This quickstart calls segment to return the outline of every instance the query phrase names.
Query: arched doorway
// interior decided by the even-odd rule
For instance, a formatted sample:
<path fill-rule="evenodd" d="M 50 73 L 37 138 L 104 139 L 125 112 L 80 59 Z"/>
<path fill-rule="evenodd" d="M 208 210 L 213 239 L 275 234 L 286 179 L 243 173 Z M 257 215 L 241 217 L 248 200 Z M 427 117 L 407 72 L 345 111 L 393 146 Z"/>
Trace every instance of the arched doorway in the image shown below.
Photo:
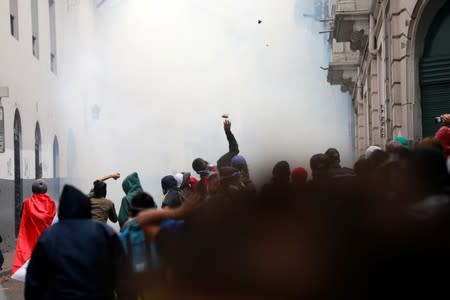
<path fill-rule="evenodd" d="M 57 138 L 55 135 L 53 143 L 53 177 L 55 181 L 56 196 L 57 195 L 58 195 L 60 190 L 59 179 L 60 174 L 59 171 L 60 167 L 59 156 L 59 143 Z"/>
<path fill-rule="evenodd" d="M 41 132 L 39 123 L 37 121 L 35 129 L 35 178 L 37 179 L 42 178 L 42 165 L 41 146 Z"/>
<path fill-rule="evenodd" d="M 445 113 L 450 113 L 450 17 L 450 1 L 447 1 L 445 5 L 440 8 L 437 14 L 434 18 L 426 34 L 424 41 L 423 55 L 420 64 L 421 111 L 422 137 L 433 136 L 440 126 L 434 122 L 434 118 Z"/>
<path fill-rule="evenodd" d="M 21 161 L 22 139 L 21 120 L 19 111 L 16 108 L 14 119 L 14 180 L 15 210 L 15 233 L 17 237 L 20 224 L 21 212 L 23 199 L 22 194 L 23 187 L 21 175 Z"/>

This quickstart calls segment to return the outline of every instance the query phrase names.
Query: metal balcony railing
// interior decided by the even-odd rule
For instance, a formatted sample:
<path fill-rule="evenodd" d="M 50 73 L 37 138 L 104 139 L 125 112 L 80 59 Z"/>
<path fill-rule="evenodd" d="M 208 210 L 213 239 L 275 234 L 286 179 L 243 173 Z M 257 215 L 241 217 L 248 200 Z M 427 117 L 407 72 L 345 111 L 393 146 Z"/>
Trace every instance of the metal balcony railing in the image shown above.
<path fill-rule="evenodd" d="M 336 12 L 337 14 L 344 13 L 358 13 L 369 12 L 372 6 L 374 0 L 337 0 L 336 7 Z"/>

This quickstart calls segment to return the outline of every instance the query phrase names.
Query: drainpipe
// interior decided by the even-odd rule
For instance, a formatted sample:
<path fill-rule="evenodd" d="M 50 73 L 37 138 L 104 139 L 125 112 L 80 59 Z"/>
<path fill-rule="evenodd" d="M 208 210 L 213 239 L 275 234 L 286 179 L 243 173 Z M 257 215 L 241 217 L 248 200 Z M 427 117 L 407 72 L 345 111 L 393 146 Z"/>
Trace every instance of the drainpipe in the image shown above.
<path fill-rule="evenodd" d="M 369 52 L 372 56 L 376 56 L 377 54 L 376 48 L 377 46 L 375 43 L 375 19 L 373 15 L 371 13 L 369 16 Z"/>
<path fill-rule="evenodd" d="M 4 112 L 4 108 L 2 102 L 2 97 L 9 97 L 9 91 L 8 87 L 0 87 L 0 153 L 4 153 L 5 151 L 5 129 Z"/>

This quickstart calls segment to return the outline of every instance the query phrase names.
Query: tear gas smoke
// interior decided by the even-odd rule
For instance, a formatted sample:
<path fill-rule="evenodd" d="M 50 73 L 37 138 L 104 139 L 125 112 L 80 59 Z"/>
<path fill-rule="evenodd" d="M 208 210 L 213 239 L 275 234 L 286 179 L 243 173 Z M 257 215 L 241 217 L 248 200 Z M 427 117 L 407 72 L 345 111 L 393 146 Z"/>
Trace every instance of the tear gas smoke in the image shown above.
<path fill-rule="evenodd" d="M 323 25 L 307 15 L 317 13 L 318 6 L 329 1 L 279 0 L 250 0 L 244 1 L 222 0 L 209 1 L 195 0 L 118 0 L 108 1 L 96 9 L 83 2 L 63 22 L 70 35 L 65 34 L 60 52 L 62 89 L 61 119 L 71 130 L 66 153 L 69 162 L 67 167 L 69 180 L 78 180 L 80 187 L 87 191 L 95 178 L 117 170 L 124 176 L 136 170 L 140 175 L 144 188 L 157 199 L 161 198 L 160 180 L 164 175 L 191 170 L 191 161 L 200 156 L 214 163 L 228 148 L 223 130 L 221 115 L 229 112 L 233 131 L 238 141 L 242 154 L 247 158 L 251 173 L 255 175 L 270 169 L 277 160 L 288 160 L 293 168 L 300 165 L 308 167 L 310 156 L 334 146 L 340 150 L 344 165 L 350 166 L 353 160 L 351 104 L 349 96 L 327 83 L 326 72 L 319 67 L 327 64 L 330 58 L 326 38 L 318 33 Z M 122 195 L 120 184 L 109 182 L 109 197 L 115 201 L 118 209 Z"/>

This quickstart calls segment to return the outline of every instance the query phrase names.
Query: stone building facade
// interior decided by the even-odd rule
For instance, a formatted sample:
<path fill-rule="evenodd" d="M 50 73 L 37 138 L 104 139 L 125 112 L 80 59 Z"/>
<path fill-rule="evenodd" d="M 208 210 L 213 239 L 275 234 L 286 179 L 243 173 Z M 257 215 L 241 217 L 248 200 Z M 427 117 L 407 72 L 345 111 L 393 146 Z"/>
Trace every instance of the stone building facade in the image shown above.
<path fill-rule="evenodd" d="M 450 0 L 330 0 L 330 18 L 324 21 L 330 24 L 330 42 L 332 49 L 332 56 L 328 71 L 328 81 L 333 85 L 341 85 L 341 91 L 351 93 L 354 109 L 356 152 L 362 154 L 369 145 L 384 146 L 396 136 L 405 136 L 412 142 L 434 134 L 439 125 L 434 123 L 433 117 L 450 112 Z"/>
<path fill-rule="evenodd" d="M 93 81 L 86 72 L 82 73 L 78 70 L 83 67 L 79 53 L 84 48 L 91 48 L 85 41 L 87 33 L 93 30 L 97 14 L 101 14 L 102 4 L 106 1 L 54 0 L 33 0 L 29 1 L 15 0 L 1 1 L 0 2 L 0 190 L 0 234 L 3 238 L 2 250 L 7 252 L 15 248 L 15 241 L 20 223 L 20 217 L 23 200 L 31 195 L 31 185 L 36 178 L 43 178 L 47 182 L 49 194 L 56 200 L 64 181 L 72 176 L 70 166 L 75 159 L 77 145 L 74 141 L 72 128 L 80 125 L 66 119 L 67 115 L 61 115 L 61 109 L 67 107 L 76 114 L 83 111 L 79 95 L 92 87 L 87 84 Z"/>

